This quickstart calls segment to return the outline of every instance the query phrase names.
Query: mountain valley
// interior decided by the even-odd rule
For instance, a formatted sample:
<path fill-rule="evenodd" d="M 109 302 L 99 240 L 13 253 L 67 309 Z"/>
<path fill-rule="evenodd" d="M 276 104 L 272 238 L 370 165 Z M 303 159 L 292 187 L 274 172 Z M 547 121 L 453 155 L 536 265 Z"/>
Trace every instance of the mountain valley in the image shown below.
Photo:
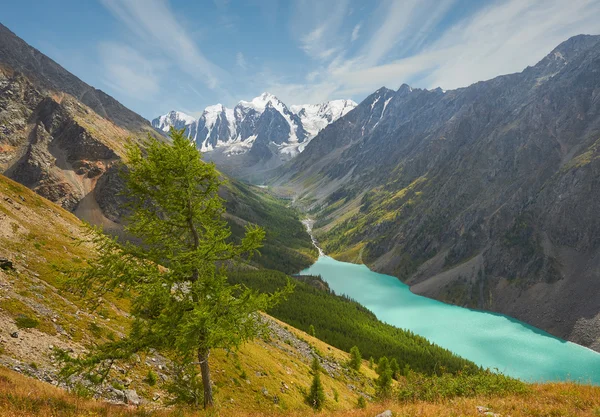
<path fill-rule="evenodd" d="M 531 67 L 455 89 L 382 86 L 358 103 L 357 90 L 340 86 L 362 75 L 361 60 L 377 55 L 377 49 L 341 63 L 348 49 L 325 49 L 328 26 L 320 26 L 300 39 L 300 49 L 319 66 L 303 77 L 323 90 L 320 94 L 291 94 L 303 86 L 270 80 L 252 85 L 305 103 L 316 97 L 317 104 L 288 105 L 269 91 L 234 105 L 228 87 L 269 75 L 269 61 L 236 51 L 218 83 L 217 70 L 187 43 L 162 44 L 174 27 L 165 14 L 153 48 L 169 50 L 169 59 L 146 58 L 133 49 L 102 42 L 98 48 L 105 76 L 131 82 L 139 97 L 123 101 L 143 114 L 159 114 L 162 105 L 174 109 L 150 121 L 75 75 L 0 24 L 0 416 L 248 416 L 323 414 L 323 416 L 390 417 L 403 415 L 600 415 L 600 35 L 573 35 Z M 181 112 L 157 81 L 179 64 L 226 104 L 209 105 L 201 112 Z M 126 5 L 102 4 L 111 14 L 129 18 Z M 348 43 L 360 42 L 362 19 L 351 33 Z M 159 97 L 161 105 L 145 108 L 143 100 Z M 205 102 L 217 103 L 177 79 Z M 121 101 L 118 81 L 107 90 Z M 432 78 L 405 78 L 419 86 Z M 404 61 L 378 67 L 379 75 Z M 354 65 L 359 72 L 350 74 L 345 67 Z"/>
<path fill-rule="evenodd" d="M 600 37 L 581 35 L 562 43 L 538 64 L 519 73 L 502 76 L 457 90 L 424 90 L 402 85 L 396 92 L 383 87 L 365 99 L 356 109 L 323 130 L 301 154 L 279 169 L 271 184 L 296 191 L 296 204 L 316 217 L 315 232 L 325 251 L 338 259 L 364 263 L 377 271 L 397 276 L 412 287 L 414 292 L 458 305 L 508 314 L 560 337 L 600 350 L 600 306 L 598 297 L 589 296 L 600 292 L 600 225 L 596 214 L 600 210 L 598 145 L 600 138 Z"/>

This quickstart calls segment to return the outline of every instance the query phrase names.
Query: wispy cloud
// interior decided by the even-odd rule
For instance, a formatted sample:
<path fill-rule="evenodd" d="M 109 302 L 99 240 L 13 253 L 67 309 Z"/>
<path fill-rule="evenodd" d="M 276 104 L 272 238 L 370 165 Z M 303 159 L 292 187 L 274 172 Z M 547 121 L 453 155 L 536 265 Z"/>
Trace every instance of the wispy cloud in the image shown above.
<path fill-rule="evenodd" d="M 205 57 L 196 44 L 187 34 L 185 30 L 175 17 L 167 2 L 160 0 L 101 0 L 104 6 L 125 25 L 147 43 L 151 42 L 163 53 L 175 62 L 180 68 L 198 81 L 205 84 L 211 89 L 215 89 L 219 87 L 221 79 L 224 75 L 224 71 Z"/>
<path fill-rule="evenodd" d="M 352 42 L 356 41 L 359 37 L 359 33 L 361 26 L 361 24 L 360 23 L 355 25 L 351 35 L 351 40 Z"/>
<path fill-rule="evenodd" d="M 238 52 L 236 55 L 236 65 L 241 68 L 241 69 L 246 70 L 248 66 L 245 58 L 243 53 L 242 52 Z"/>
<path fill-rule="evenodd" d="M 112 89 L 126 94 L 131 97 L 142 99 L 154 96 L 160 91 L 160 86 L 159 77 L 157 73 L 162 64 L 148 59 L 131 47 L 122 44 L 109 42 L 102 42 L 99 46 L 100 57 L 104 67 L 105 76 L 104 83 Z"/>
<path fill-rule="evenodd" d="M 350 0 L 331 0 L 327 1 L 309 0 L 300 0 L 295 4 L 294 17 L 292 20 L 292 30 L 298 39 L 300 48 L 311 58 L 321 61 L 327 60 L 340 52 L 340 47 L 342 40 L 340 34 L 340 29 L 344 21 Z"/>
<path fill-rule="evenodd" d="M 520 71 L 529 65 L 535 64 L 561 42 L 574 35 L 582 33 L 600 33 L 600 3 L 596 0 L 550 0 L 530 2 L 511 0 L 496 2 L 464 16 L 453 24 L 440 26 L 457 0 L 408 0 L 403 2 L 389 0 L 381 3 L 376 13 L 378 20 L 369 26 L 356 24 L 348 41 L 350 45 L 360 35 L 363 40 L 360 50 L 349 56 L 344 53 L 349 45 L 338 46 L 338 53 L 327 55 L 327 64 L 307 73 L 307 85 L 272 83 L 272 89 L 279 88 L 291 102 L 302 102 L 311 99 L 317 101 L 335 98 L 368 94 L 383 85 L 394 88 L 405 82 L 416 82 L 417 86 L 429 88 L 440 86 L 447 89 L 461 87 L 502 74 Z M 323 28 L 324 20 L 302 38 L 301 48 L 308 53 L 306 46 L 316 44 L 326 39 Z M 371 28 L 370 34 L 365 28 Z"/>

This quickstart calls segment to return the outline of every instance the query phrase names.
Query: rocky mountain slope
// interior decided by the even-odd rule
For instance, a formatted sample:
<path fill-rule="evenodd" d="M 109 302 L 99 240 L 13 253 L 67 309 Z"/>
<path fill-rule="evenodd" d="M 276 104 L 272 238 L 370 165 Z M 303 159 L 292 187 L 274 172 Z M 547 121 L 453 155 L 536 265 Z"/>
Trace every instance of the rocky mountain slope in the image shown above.
<path fill-rule="evenodd" d="M 111 181 L 110 177 L 116 177 L 113 165 L 119 161 L 128 138 L 137 139 L 145 137 L 149 133 L 157 134 L 148 122 L 106 94 L 88 85 L 40 52 L 28 45 L 5 27 L 0 24 L 0 149 L 0 172 L 31 188 L 43 196 L 75 212 L 80 217 L 109 228 L 115 228 L 114 222 L 99 207 L 103 198 L 101 185 Z"/>
<path fill-rule="evenodd" d="M 116 233 L 121 232 L 122 200 L 118 193 L 124 188 L 119 173 L 125 145 L 128 140 L 138 141 L 151 134 L 162 139 L 162 134 L 151 127 L 150 123 L 102 92 L 84 83 L 55 62 L 28 45 L 5 27 L 0 25 L 0 172 L 74 213 L 80 218 Z M 229 221 L 239 236 L 243 231 L 243 225 L 248 221 L 262 225 L 266 230 L 265 254 L 260 261 L 270 265 L 274 263 L 276 248 L 282 248 L 280 268 L 286 272 L 294 272 L 308 266 L 316 256 L 309 237 L 293 212 L 261 190 L 232 180 L 220 193 L 228 201 Z M 174 114 L 165 118 L 174 123 L 179 115 Z"/>
<path fill-rule="evenodd" d="M 299 156 L 281 168 L 274 183 L 297 191 L 298 202 L 317 217 L 317 233 L 326 251 L 341 259 L 363 262 L 378 271 L 394 275 L 411 285 L 414 292 L 461 305 L 508 314 L 564 338 L 600 350 L 600 289 L 600 132 L 600 37 L 581 35 L 562 43 L 539 63 L 516 74 L 510 74 L 452 91 L 414 89 L 404 84 L 397 91 L 381 88 L 363 101 L 355 110 L 323 129 Z"/>
<path fill-rule="evenodd" d="M 47 90 L 66 93 L 91 109 L 101 117 L 109 120 L 118 126 L 132 131 L 147 130 L 148 122 L 136 113 L 128 109 L 109 95 L 92 87 L 70 73 L 57 63 L 29 45 L 0 23 L 0 64 L 26 76 L 35 81 L 36 87 Z"/>
<path fill-rule="evenodd" d="M 352 100 L 336 100 L 314 105 L 296 105 L 289 107 L 275 96 L 266 92 L 250 101 L 240 101 L 232 110 L 220 104 L 207 107 L 197 120 L 183 113 L 172 111 L 153 120 L 152 126 L 167 133 L 171 127 L 185 128 L 188 136 L 205 155 L 207 159 L 215 161 L 224 172 L 259 183 L 263 172 L 277 167 L 301 152 L 315 135 L 326 126 L 346 114 L 357 105 Z"/>

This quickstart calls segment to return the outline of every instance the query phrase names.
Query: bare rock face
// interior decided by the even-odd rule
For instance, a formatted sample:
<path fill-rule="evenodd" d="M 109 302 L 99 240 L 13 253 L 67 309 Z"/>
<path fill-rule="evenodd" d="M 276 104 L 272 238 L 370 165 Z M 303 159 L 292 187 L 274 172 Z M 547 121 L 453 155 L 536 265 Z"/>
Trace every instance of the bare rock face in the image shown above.
<path fill-rule="evenodd" d="M 317 233 L 326 252 L 360 254 L 360 259 L 376 270 L 396 276 L 408 283 L 414 292 L 455 304 L 508 314 L 562 337 L 596 348 L 600 345 L 600 327 L 595 326 L 600 309 L 600 278 L 600 155 L 600 36 L 581 36 L 566 40 L 539 63 L 517 74 L 510 74 L 452 91 L 414 89 L 404 84 L 398 91 L 382 88 L 363 101 L 358 107 L 320 133 L 299 156 L 283 167 L 274 182 L 298 188 L 302 203 L 320 213 Z M 335 220 L 347 210 L 355 210 L 342 223 Z"/>
<path fill-rule="evenodd" d="M 75 210 L 78 204 L 95 186 L 95 181 L 118 157 L 116 153 L 79 124 L 64 106 L 42 91 L 38 90 L 34 84 L 21 74 L 4 71 L 0 73 L 0 85 L 4 86 L 0 99 L 0 124 L 7 126 L 0 136 L 0 145 L 8 151 L 3 156 L 3 164 L 6 175 L 32 189 L 41 195 L 69 210 Z"/>

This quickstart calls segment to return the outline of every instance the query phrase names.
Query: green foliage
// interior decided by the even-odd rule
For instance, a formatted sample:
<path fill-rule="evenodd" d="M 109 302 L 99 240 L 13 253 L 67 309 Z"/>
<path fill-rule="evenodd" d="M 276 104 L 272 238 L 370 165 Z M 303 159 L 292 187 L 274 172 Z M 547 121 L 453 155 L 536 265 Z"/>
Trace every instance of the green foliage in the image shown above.
<path fill-rule="evenodd" d="M 201 372 L 209 379 L 208 353 L 215 348 L 236 348 L 243 342 L 259 334 L 264 327 L 256 312 L 268 308 L 292 289 L 288 286 L 283 292 L 274 289 L 269 296 L 239 285 L 230 285 L 224 263 L 236 264 L 252 257 L 261 246 L 265 231 L 255 226 L 247 226 L 244 237 L 235 242 L 230 239 L 231 233 L 224 218 L 223 199 L 217 194 L 222 183 L 213 164 L 204 163 L 198 150 L 190 144 L 182 131 L 171 130 L 172 143 L 164 143 L 150 137 L 143 148 L 132 144 L 127 150 L 128 169 L 124 174 L 128 214 L 125 229 L 132 241 L 124 241 L 105 235 L 93 228 L 89 228 L 89 239 L 99 254 L 71 279 L 72 288 L 82 295 L 91 294 L 96 302 L 109 292 L 131 300 L 130 311 L 134 319 L 129 335 L 122 339 L 98 345 L 85 357 L 71 360 L 63 354 L 66 365 L 62 371 L 64 377 L 93 370 L 104 379 L 115 360 L 128 360 L 134 353 L 154 349 L 165 352 L 178 363 L 181 370 L 170 386 L 175 398 L 198 405 L 198 389 L 201 384 L 195 363 L 200 363 Z M 211 383 L 204 386 L 204 406 L 212 406 Z"/>
<path fill-rule="evenodd" d="M 15 323 L 16 325 L 19 329 L 28 328 L 36 328 L 39 326 L 39 322 L 37 319 L 24 315 L 20 315 L 15 319 Z"/>
<path fill-rule="evenodd" d="M 392 374 L 388 358 L 384 356 L 385 357 L 380 358 L 377 368 L 377 372 L 379 375 L 376 381 L 376 387 L 377 395 L 381 398 L 387 398 L 391 394 Z"/>
<path fill-rule="evenodd" d="M 353 370 L 359 371 L 362 363 L 362 356 L 360 351 L 358 347 L 354 346 L 350 349 L 350 353 L 351 357 L 349 363 L 350 368 L 355 369 Z"/>
<path fill-rule="evenodd" d="M 97 323 L 93 322 L 91 322 L 90 324 L 89 322 L 88 329 L 92 334 L 93 335 L 98 338 L 102 336 L 103 332 L 103 330 Z"/>
<path fill-rule="evenodd" d="M 172 370 L 172 378 L 167 381 L 163 386 L 170 397 L 166 403 L 169 405 L 182 404 L 195 407 L 199 407 L 204 402 L 204 389 L 201 378 L 197 371 L 196 367 L 190 363 L 175 363 Z"/>
<path fill-rule="evenodd" d="M 82 383 L 80 382 L 76 382 L 71 388 L 71 392 L 77 396 L 81 398 L 88 399 L 93 397 L 93 391 L 88 387 Z"/>
<path fill-rule="evenodd" d="M 324 404 L 325 400 L 325 394 L 323 386 L 321 382 L 320 376 L 321 372 L 321 368 L 317 357 L 314 357 L 311 367 L 313 374 L 313 378 L 311 386 L 308 393 L 306 397 L 306 401 L 310 406 L 316 410 L 321 410 Z"/>
<path fill-rule="evenodd" d="M 438 376 L 427 376 L 413 372 L 409 372 L 404 383 L 399 387 L 398 394 L 399 400 L 404 402 L 425 401 L 436 401 L 458 397 L 470 397 L 486 395 L 503 396 L 511 394 L 523 394 L 527 392 L 527 387 L 525 383 L 502 374 L 486 371 L 475 374 L 460 373 L 455 375 L 445 374 Z"/>
<path fill-rule="evenodd" d="M 314 326 L 312 324 L 309 326 L 309 330 L 308 332 L 311 336 L 316 337 L 316 334 Z"/>
<path fill-rule="evenodd" d="M 379 321 L 373 313 L 355 301 L 319 289 L 300 281 L 296 281 L 295 289 L 286 302 L 275 306 L 268 311 L 271 315 L 303 331 L 308 331 L 311 324 L 319 329 L 319 339 L 342 350 L 349 352 L 353 346 L 357 346 L 363 357 L 381 357 L 386 355 L 396 358 L 401 369 L 407 364 L 414 370 L 427 374 L 441 372 L 441 366 L 452 373 L 465 370 L 476 373 L 479 369 L 475 364 L 452 353 L 407 330 L 402 330 Z M 285 274 L 275 271 L 262 270 L 258 271 L 239 270 L 231 273 L 229 282 L 245 285 L 268 294 L 285 284 L 288 278 Z"/>
<path fill-rule="evenodd" d="M 339 402 L 339 393 L 334 387 L 333 390 L 333 394 L 334 400 L 335 402 Z"/>
<path fill-rule="evenodd" d="M 390 360 L 390 368 L 391 374 L 393 379 L 398 379 L 399 373 L 399 365 L 395 357 Z"/>
<path fill-rule="evenodd" d="M 374 359 L 372 355 L 369 359 L 369 368 L 372 369 L 374 368 Z"/>
<path fill-rule="evenodd" d="M 227 213 L 258 225 L 265 230 L 265 239 L 259 255 L 253 259 L 253 263 L 262 267 L 281 271 L 287 273 L 295 273 L 311 265 L 317 257 L 318 253 L 303 225 L 299 220 L 299 213 L 293 209 L 285 206 L 283 202 L 273 197 L 260 189 L 233 180 L 223 187 L 227 195 L 225 204 Z M 229 223 L 232 233 L 232 239 L 239 240 L 244 234 L 244 227 L 237 221 L 232 219 Z"/>
<path fill-rule="evenodd" d="M 158 379 L 156 373 L 155 373 L 151 370 L 149 370 L 145 379 L 144 380 L 148 385 L 152 386 L 156 385 Z"/>
<path fill-rule="evenodd" d="M 357 407 L 360 409 L 365 409 L 366 407 L 367 406 L 365 397 L 363 397 L 362 395 L 358 397 L 357 403 Z"/>

